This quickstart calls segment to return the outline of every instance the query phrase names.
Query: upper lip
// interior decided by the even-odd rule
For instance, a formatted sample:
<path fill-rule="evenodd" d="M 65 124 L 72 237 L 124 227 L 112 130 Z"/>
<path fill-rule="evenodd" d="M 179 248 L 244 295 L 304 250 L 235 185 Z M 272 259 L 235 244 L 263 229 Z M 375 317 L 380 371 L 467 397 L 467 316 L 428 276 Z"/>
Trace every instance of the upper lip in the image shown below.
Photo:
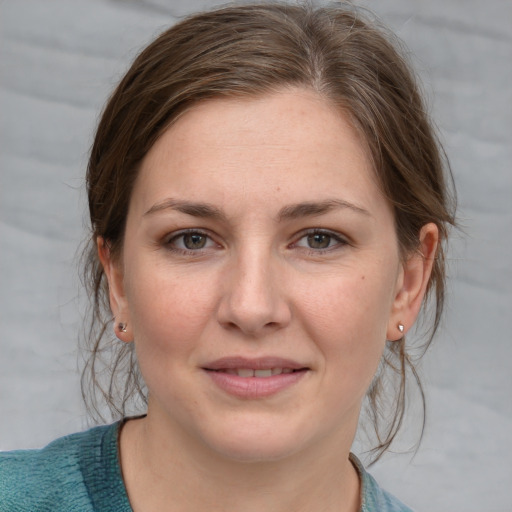
<path fill-rule="evenodd" d="M 271 357 L 249 358 L 235 356 L 231 357 L 224 357 L 208 363 L 203 366 L 204 369 L 211 370 L 234 369 L 247 369 L 260 370 L 272 368 L 288 368 L 295 370 L 307 368 L 307 366 L 295 361 L 278 357 Z"/>

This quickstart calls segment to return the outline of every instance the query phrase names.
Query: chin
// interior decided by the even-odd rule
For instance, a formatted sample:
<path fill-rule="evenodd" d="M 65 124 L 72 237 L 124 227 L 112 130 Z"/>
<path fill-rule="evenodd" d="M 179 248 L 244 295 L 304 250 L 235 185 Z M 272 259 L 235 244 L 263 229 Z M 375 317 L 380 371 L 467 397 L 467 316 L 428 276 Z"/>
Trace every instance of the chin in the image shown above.
<path fill-rule="evenodd" d="M 232 426 L 213 433 L 205 433 L 203 438 L 214 452 L 228 460 L 248 463 L 269 462 L 285 459 L 304 449 L 314 441 L 303 429 L 289 425 L 284 425 L 273 422 L 252 422 L 244 421 Z"/>

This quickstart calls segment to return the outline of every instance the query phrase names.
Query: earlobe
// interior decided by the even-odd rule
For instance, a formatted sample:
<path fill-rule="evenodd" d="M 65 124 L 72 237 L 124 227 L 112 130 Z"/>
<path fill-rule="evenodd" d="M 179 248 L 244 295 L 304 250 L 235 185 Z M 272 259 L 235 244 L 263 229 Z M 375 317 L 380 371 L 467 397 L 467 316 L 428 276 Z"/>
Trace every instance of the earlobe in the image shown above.
<path fill-rule="evenodd" d="M 397 289 L 388 326 L 387 340 L 400 340 L 414 323 L 422 305 L 433 268 L 439 240 L 439 234 L 437 226 L 433 223 L 427 223 L 420 231 L 418 248 L 407 259 L 404 263 L 399 277 Z"/>
<path fill-rule="evenodd" d="M 129 342 L 133 340 L 129 331 L 129 314 L 128 307 L 124 291 L 123 274 L 120 262 L 113 258 L 108 242 L 102 237 L 97 237 L 97 243 L 98 255 L 108 282 L 110 307 L 114 318 L 114 332 L 117 337 L 124 342 Z"/>

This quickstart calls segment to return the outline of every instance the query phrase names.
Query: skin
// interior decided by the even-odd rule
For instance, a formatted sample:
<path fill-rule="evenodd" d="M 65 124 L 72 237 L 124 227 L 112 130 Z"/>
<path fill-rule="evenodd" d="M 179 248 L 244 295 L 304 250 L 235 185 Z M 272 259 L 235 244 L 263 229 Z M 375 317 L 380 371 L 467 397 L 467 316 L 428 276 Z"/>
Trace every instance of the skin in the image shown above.
<path fill-rule="evenodd" d="M 121 465 L 130 500 L 135 511 L 160 510 L 197 511 L 209 502 L 218 510 L 253 511 L 268 507 L 274 511 L 356 511 L 359 507 L 359 479 L 347 457 L 356 431 L 361 403 L 378 366 L 387 339 L 400 339 L 399 322 L 410 328 L 421 306 L 437 243 L 437 229 L 432 223 L 422 227 L 418 250 L 405 261 L 400 258 L 392 210 L 381 193 L 363 143 L 345 117 L 314 92 L 296 89 L 252 99 L 215 99 L 195 106 L 161 136 L 143 160 L 131 199 L 121 258 L 112 258 L 102 239 L 98 240 L 99 253 L 109 281 L 112 309 L 117 322 L 127 322 L 127 331 L 116 333 L 123 341 L 135 343 L 139 364 L 149 390 L 148 416 L 127 422 L 121 433 Z M 228 355 L 249 358 L 273 356 L 294 360 L 307 369 L 297 382 L 272 396 L 253 399 L 234 396 L 217 386 L 204 366 Z M 183 236 L 183 229 L 196 233 Z"/>

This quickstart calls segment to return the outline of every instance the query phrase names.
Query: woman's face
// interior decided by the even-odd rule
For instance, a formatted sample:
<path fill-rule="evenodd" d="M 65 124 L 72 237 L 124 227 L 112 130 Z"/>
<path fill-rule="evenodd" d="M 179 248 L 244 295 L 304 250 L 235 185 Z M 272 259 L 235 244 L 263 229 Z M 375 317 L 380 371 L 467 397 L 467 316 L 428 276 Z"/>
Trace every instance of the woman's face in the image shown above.
<path fill-rule="evenodd" d="M 113 310 L 118 321 L 128 322 L 129 336 L 134 339 L 141 371 L 149 389 L 148 419 L 183 440 L 232 459 L 251 460 L 274 459 L 316 447 L 350 446 L 357 424 L 360 405 L 379 363 L 386 338 L 398 338 L 396 311 L 404 275 L 400 259 L 391 208 L 380 192 L 367 153 L 347 119 L 316 94 L 305 90 L 290 90 L 254 99 L 217 99 L 198 104 L 162 135 L 144 159 L 131 199 L 121 260 L 108 270 Z"/>

